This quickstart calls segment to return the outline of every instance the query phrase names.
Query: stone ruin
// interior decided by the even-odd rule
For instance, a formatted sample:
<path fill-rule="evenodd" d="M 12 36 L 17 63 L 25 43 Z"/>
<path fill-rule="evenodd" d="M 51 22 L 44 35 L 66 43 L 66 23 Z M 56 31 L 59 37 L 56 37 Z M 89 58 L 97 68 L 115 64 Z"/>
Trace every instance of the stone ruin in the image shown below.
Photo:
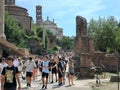
<path fill-rule="evenodd" d="M 87 35 L 87 23 L 86 19 L 80 16 L 77 16 L 76 19 L 76 30 L 75 45 L 75 50 L 74 48 L 75 54 L 76 56 L 74 58 L 76 61 L 75 69 L 76 75 L 78 78 L 93 78 L 94 76 L 94 70 L 91 69 L 91 68 L 93 65 L 92 58 L 94 54 L 94 42 L 93 38 L 89 38 Z"/>
<path fill-rule="evenodd" d="M 87 23 L 86 19 L 80 16 L 77 16 L 76 19 L 76 29 L 75 46 L 74 50 L 75 54 L 75 57 L 72 59 L 74 59 L 76 63 L 75 64 L 75 68 L 76 76 L 79 78 L 94 78 L 95 72 L 94 68 L 92 67 L 100 67 L 102 68 L 102 72 L 110 72 L 115 73 L 117 72 L 118 64 L 118 62 L 120 66 L 120 58 L 118 58 L 119 55 L 114 54 L 116 53 L 110 54 L 109 55 L 104 52 L 96 51 L 94 49 L 94 39 L 87 36 Z M 119 68 L 120 70 L 120 67 Z"/>
<path fill-rule="evenodd" d="M 48 36 L 48 48 L 54 48 L 56 45 L 56 40 L 57 40 L 55 35 L 53 36 Z"/>

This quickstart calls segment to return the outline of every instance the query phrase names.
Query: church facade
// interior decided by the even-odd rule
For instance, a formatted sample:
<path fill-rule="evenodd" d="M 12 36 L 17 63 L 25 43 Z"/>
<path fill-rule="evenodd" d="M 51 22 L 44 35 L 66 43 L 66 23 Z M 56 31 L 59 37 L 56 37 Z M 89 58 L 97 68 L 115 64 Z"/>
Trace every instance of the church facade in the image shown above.
<path fill-rule="evenodd" d="M 44 21 L 43 22 L 42 15 L 42 6 L 38 5 L 37 7 L 36 5 L 36 25 L 40 26 L 39 25 L 44 29 L 42 30 L 50 30 L 53 34 L 54 35 L 55 35 L 57 39 L 62 39 L 63 35 L 63 28 L 58 27 L 56 23 L 55 23 L 53 18 L 53 21 L 49 20 L 49 17 L 46 17 L 48 18 Z"/>

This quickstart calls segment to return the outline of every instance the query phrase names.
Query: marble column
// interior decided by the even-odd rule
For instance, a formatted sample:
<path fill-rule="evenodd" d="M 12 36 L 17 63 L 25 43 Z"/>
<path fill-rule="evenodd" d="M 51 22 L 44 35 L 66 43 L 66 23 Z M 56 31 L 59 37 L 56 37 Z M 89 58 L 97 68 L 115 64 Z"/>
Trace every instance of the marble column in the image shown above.
<path fill-rule="evenodd" d="M 6 39 L 6 37 L 4 33 L 4 0 L 0 0 L 0 38 Z"/>

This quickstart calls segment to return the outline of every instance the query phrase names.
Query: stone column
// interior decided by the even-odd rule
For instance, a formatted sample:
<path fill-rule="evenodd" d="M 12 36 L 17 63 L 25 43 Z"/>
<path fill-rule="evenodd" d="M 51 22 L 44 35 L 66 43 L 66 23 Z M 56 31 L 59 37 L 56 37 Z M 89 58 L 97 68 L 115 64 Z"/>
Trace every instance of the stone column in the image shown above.
<path fill-rule="evenodd" d="M 5 39 L 6 37 L 4 33 L 4 0 L 0 0 L 0 38 L 1 38 Z"/>

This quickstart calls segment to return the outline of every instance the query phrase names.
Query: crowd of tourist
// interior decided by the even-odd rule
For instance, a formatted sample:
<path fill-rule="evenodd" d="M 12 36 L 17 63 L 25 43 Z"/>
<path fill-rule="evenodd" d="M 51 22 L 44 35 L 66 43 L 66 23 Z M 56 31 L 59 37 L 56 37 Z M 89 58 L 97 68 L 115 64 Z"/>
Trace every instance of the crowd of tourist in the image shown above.
<path fill-rule="evenodd" d="M 42 81 L 42 89 L 47 89 L 48 83 L 48 82 L 52 83 L 57 82 L 59 87 L 60 86 L 64 84 L 65 84 L 65 77 L 67 76 L 68 78 L 68 83 L 67 83 L 69 86 L 74 85 L 73 79 L 74 77 L 74 61 L 72 59 L 72 54 L 70 53 L 63 53 L 65 54 L 52 55 L 38 56 L 32 57 L 30 56 L 25 58 L 19 57 L 14 57 L 10 56 L 6 58 L 1 58 L 0 68 L 1 90 L 17 90 L 18 87 L 18 90 L 21 90 L 20 77 L 21 77 L 26 80 L 26 85 L 27 87 L 31 87 L 31 82 L 37 79 L 37 76 L 40 76 Z"/>

